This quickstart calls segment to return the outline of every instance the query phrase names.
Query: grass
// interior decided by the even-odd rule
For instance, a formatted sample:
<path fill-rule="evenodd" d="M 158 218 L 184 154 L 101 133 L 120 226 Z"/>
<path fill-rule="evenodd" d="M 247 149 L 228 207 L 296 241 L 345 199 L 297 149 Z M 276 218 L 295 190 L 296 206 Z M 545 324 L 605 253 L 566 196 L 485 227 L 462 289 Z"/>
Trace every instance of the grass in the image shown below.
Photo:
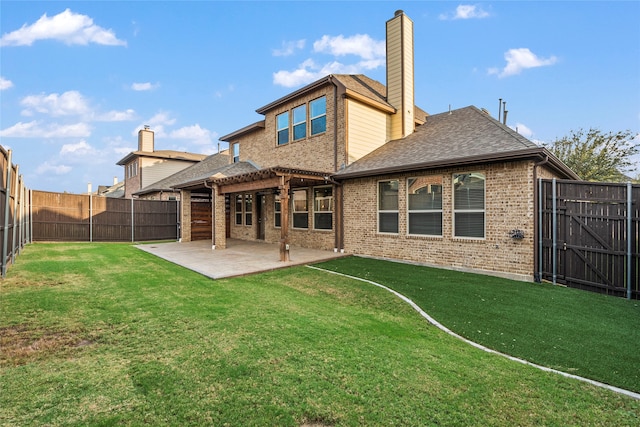
<path fill-rule="evenodd" d="M 409 306 L 387 292 L 358 281 L 300 267 L 241 278 L 212 281 L 124 244 L 45 244 L 28 246 L 0 285 L 0 425 L 15 426 L 202 425 L 257 426 L 456 425 L 487 426 L 640 425 L 640 401 L 483 353 L 426 324 Z M 339 269 L 359 260 L 351 257 L 332 266 Z"/>
<path fill-rule="evenodd" d="M 632 301 L 549 284 L 536 284 L 519 282 L 487 276 L 362 258 L 338 259 L 321 267 L 378 282 L 408 297 L 433 317 L 450 329 L 471 340 L 501 352 L 545 366 L 640 393 L 640 301 Z"/>

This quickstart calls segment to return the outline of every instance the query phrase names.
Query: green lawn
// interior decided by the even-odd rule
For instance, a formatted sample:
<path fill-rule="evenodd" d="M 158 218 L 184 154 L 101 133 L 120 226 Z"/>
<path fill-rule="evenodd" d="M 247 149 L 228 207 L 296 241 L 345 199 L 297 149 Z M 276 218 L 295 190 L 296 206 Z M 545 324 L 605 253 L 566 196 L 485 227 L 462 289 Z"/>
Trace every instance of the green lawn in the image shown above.
<path fill-rule="evenodd" d="M 320 267 L 374 281 L 393 289 L 412 300 L 433 318 L 460 335 L 498 351 L 538 364 L 640 393 L 640 301 L 634 301 L 548 284 L 537 284 L 514 281 L 487 276 L 377 260 L 353 257 L 319 265 Z"/>
<path fill-rule="evenodd" d="M 0 425 L 16 426 L 199 425 L 232 426 L 351 426 L 368 425 L 391 426 L 451 425 L 492 426 L 640 425 L 640 401 L 482 352 L 429 325 L 412 308 L 388 292 L 362 282 L 303 267 L 299 267 L 235 279 L 213 281 L 124 244 L 37 244 L 28 246 L 0 285 Z M 356 269 L 361 260 L 349 257 L 323 266 L 346 270 L 352 262 Z M 390 265 L 378 261 L 380 270 L 390 270 Z M 618 321 L 637 321 L 637 309 L 631 317 Z M 438 318 L 426 304 L 423 309 Z M 509 282 L 516 286 L 537 286 Z"/>

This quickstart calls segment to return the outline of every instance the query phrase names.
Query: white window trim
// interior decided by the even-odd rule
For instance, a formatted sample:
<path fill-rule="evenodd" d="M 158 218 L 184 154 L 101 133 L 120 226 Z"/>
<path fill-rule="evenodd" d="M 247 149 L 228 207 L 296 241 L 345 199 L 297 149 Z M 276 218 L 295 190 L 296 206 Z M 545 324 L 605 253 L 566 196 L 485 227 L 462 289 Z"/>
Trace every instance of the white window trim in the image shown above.
<path fill-rule="evenodd" d="M 308 111 L 309 119 L 309 137 L 319 135 L 327 131 L 326 120 L 325 121 L 325 128 L 323 132 L 313 133 L 312 121 L 319 118 L 327 116 L 327 99 L 326 94 L 322 96 L 317 98 L 309 101 Z M 315 101 L 317 101 L 324 98 L 325 105 L 325 113 L 315 116 L 311 117 L 311 104 Z"/>
<path fill-rule="evenodd" d="M 424 237 L 443 237 L 443 233 L 437 234 L 413 234 L 408 231 L 411 229 L 411 213 L 441 213 L 441 229 L 443 232 L 443 208 L 437 209 L 432 209 L 410 210 L 410 204 L 409 181 L 413 179 L 425 178 L 423 177 L 417 177 L 408 177 L 406 180 L 406 202 L 407 236 Z M 441 180 L 440 186 L 443 187 L 444 183 L 443 177 L 439 176 Z"/>
<path fill-rule="evenodd" d="M 313 230 L 321 231 L 325 231 L 325 232 L 333 230 L 334 226 L 333 216 L 335 207 L 334 191 L 331 185 L 316 186 L 312 188 L 313 204 Z M 331 199 L 331 211 L 320 211 L 316 212 L 315 207 L 316 209 L 315 202 L 316 202 L 315 191 L 317 189 L 321 189 L 324 188 L 331 188 L 332 192 Z M 316 228 L 316 224 L 315 217 L 316 214 L 325 215 L 331 215 L 332 219 L 331 225 L 332 225 L 330 229 L 324 228 Z"/>
<path fill-rule="evenodd" d="M 275 229 L 280 229 L 282 224 L 282 203 L 281 199 L 279 195 L 275 195 L 274 200 L 274 222 L 273 224 Z M 280 214 L 280 225 L 276 225 L 276 220 L 277 214 Z M 280 211 L 276 211 L 276 203 L 280 203 Z"/>
<path fill-rule="evenodd" d="M 292 108 L 290 116 L 291 128 L 291 141 L 299 141 L 308 138 L 307 125 L 307 120 L 309 112 L 308 106 L 306 103 L 297 106 L 297 107 Z M 305 135 L 301 138 L 296 138 L 295 131 L 296 126 L 304 123 L 305 130 Z M 303 120 L 296 122 L 295 119 L 295 111 L 304 106 L 304 116 Z"/>
<path fill-rule="evenodd" d="M 234 198 L 234 225 L 239 226 L 243 226 L 244 224 L 244 194 L 240 193 L 241 194 L 236 194 Z M 237 205 L 237 199 L 239 195 L 241 198 L 241 204 L 240 202 L 241 208 L 239 212 L 238 212 Z M 238 213 L 240 214 L 241 221 L 238 224 L 237 217 Z"/>
<path fill-rule="evenodd" d="M 451 177 L 451 190 L 452 192 L 451 197 L 452 219 L 452 229 L 451 231 L 453 239 L 462 240 L 467 240 L 482 241 L 486 240 L 487 233 L 486 232 L 487 223 L 486 206 L 486 188 L 487 176 L 484 172 L 474 171 L 469 172 L 463 172 L 453 173 Z M 483 189 L 484 197 L 483 201 L 484 207 L 483 209 L 455 209 L 455 175 L 474 174 L 482 175 L 483 179 Z M 483 237 L 458 236 L 455 234 L 456 226 L 455 221 L 456 217 L 456 213 L 483 213 Z"/>
<path fill-rule="evenodd" d="M 297 188 L 292 191 L 291 200 L 291 228 L 298 230 L 309 230 L 309 212 L 310 214 L 309 207 L 309 187 L 303 188 Z M 294 196 L 295 192 L 300 191 L 305 190 L 307 205 L 307 211 L 296 211 L 295 206 L 295 200 Z M 304 228 L 300 227 L 295 227 L 295 222 L 294 220 L 295 214 L 301 214 L 306 212 L 307 218 L 307 227 Z"/>
<path fill-rule="evenodd" d="M 399 194 L 399 190 L 398 193 L 398 209 L 394 210 L 380 210 L 380 183 L 398 181 L 398 189 L 400 188 L 400 183 L 398 179 L 388 179 L 386 180 L 380 180 L 376 182 L 376 218 L 377 226 L 376 230 L 377 234 L 390 235 L 398 236 L 400 232 L 399 221 L 400 223 Z M 380 231 L 380 213 L 396 213 L 398 217 L 398 232 L 388 232 Z"/>

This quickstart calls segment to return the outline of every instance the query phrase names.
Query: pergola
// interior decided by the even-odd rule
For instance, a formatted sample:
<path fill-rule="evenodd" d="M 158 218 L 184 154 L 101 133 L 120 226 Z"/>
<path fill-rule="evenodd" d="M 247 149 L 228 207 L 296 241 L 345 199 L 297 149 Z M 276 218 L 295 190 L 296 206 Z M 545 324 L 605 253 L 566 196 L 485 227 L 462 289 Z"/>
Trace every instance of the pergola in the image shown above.
<path fill-rule="evenodd" d="M 252 172 L 229 176 L 220 176 L 214 175 L 196 184 L 195 182 L 190 185 L 181 186 L 185 189 L 195 190 L 205 188 L 212 190 L 212 247 L 226 247 L 225 222 L 225 205 L 224 196 L 228 194 L 253 192 L 279 194 L 281 203 L 280 261 L 289 261 L 289 219 L 290 215 L 289 202 L 291 189 L 326 184 L 334 184 L 335 192 L 335 223 L 336 247 L 341 247 L 342 223 L 341 219 L 342 199 L 341 186 L 331 178 L 330 173 L 287 168 L 283 167 L 272 167 Z"/>

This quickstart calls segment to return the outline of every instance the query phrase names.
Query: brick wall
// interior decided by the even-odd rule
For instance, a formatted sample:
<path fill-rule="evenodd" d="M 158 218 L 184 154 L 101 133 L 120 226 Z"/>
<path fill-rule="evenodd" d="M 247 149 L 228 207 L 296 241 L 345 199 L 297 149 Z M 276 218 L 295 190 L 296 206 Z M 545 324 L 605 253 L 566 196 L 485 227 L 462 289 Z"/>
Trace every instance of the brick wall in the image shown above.
<path fill-rule="evenodd" d="M 191 192 L 186 190 L 182 190 L 181 193 L 181 242 L 187 242 L 191 241 Z"/>
<path fill-rule="evenodd" d="M 289 225 L 289 243 L 295 246 L 327 250 L 333 250 L 335 245 L 335 235 L 333 230 L 313 230 L 313 201 L 309 199 L 309 229 L 294 229 L 291 224 L 291 215 Z M 247 240 L 257 240 L 258 230 L 258 215 L 255 201 L 257 196 L 254 193 L 253 214 L 253 222 L 251 226 L 239 225 L 235 225 L 235 204 L 233 198 L 231 205 L 231 238 Z M 264 241 L 268 243 L 278 243 L 281 238 L 281 227 L 275 227 L 275 207 L 274 205 L 275 195 L 271 194 L 265 196 L 265 237 Z M 335 211 L 334 213 L 333 223 L 335 228 Z"/>
<path fill-rule="evenodd" d="M 306 170 L 334 172 L 345 162 L 344 133 L 344 124 L 338 128 L 338 141 L 340 141 L 338 150 L 337 167 L 335 164 L 334 151 L 334 119 L 335 115 L 334 100 L 334 86 L 330 85 L 296 99 L 295 101 L 268 112 L 265 116 L 265 129 L 252 132 L 234 141 L 240 143 L 240 161 L 250 161 L 262 168 L 277 166 L 295 168 Z M 313 100 L 326 95 L 326 132 L 311 137 L 309 127 L 306 138 L 288 143 L 280 146 L 276 145 L 276 116 L 306 103 Z M 343 123 L 342 99 L 338 104 L 338 115 L 339 123 Z"/>
<path fill-rule="evenodd" d="M 370 256 L 392 258 L 466 270 L 488 271 L 526 280 L 532 280 L 534 267 L 534 200 L 533 161 L 521 161 L 476 167 L 444 169 L 419 173 L 389 175 L 373 178 L 349 180 L 344 184 L 345 214 L 345 252 Z M 485 217 L 486 231 L 484 239 L 453 238 L 452 178 L 454 173 L 477 172 L 485 174 Z M 443 226 L 442 237 L 407 236 L 407 178 L 441 176 L 443 184 Z M 385 179 L 399 179 L 399 233 L 394 235 L 377 233 L 377 182 Z M 517 240 L 510 237 L 509 232 L 514 229 L 524 230 L 524 239 Z"/>

